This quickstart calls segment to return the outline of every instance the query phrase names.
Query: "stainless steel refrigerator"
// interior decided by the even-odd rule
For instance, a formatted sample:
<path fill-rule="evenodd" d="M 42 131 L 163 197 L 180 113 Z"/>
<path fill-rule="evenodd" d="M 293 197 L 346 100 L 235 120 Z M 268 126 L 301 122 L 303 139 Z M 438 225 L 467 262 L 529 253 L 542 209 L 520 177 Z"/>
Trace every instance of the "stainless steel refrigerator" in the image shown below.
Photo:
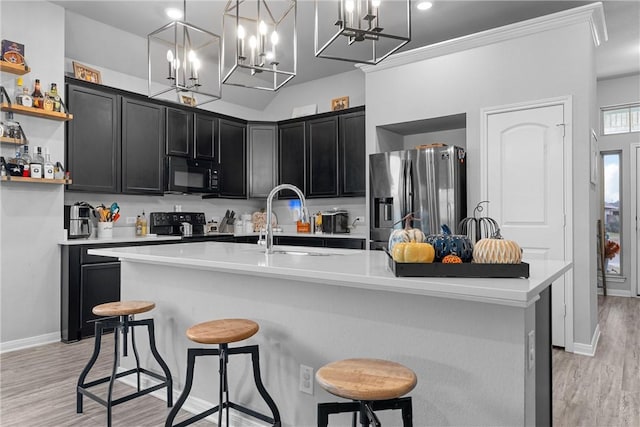
<path fill-rule="evenodd" d="M 411 212 L 416 219 L 410 225 L 423 231 L 425 235 L 439 233 L 442 224 L 448 225 L 453 233 L 457 232 L 458 224 L 466 215 L 466 153 L 464 149 L 456 146 L 406 150 L 374 154 L 370 155 L 370 222 L 372 249 L 382 249 L 386 246 L 392 230 L 404 227 L 405 222 L 402 218 Z"/>

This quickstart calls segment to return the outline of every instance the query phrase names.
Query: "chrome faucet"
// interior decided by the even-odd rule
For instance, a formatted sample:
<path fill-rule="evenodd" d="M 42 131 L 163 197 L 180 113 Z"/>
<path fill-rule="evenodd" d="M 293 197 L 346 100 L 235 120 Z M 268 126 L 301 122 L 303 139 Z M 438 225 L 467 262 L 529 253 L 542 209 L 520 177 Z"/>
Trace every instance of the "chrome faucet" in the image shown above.
<path fill-rule="evenodd" d="M 269 254 L 273 253 L 273 237 L 272 214 L 272 202 L 275 195 L 282 190 L 290 190 L 294 191 L 300 200 L 301 204 L 301 220 L 306 223 L 307 217 L 306 200 L 301 190 L 296 186 L 289 184 L 280 184 L 272 189 L 267 198 L 267 204 L 266 211 L 267 209 L 266 227 L 265 240 L 266 248 L 265 253 Z"/>

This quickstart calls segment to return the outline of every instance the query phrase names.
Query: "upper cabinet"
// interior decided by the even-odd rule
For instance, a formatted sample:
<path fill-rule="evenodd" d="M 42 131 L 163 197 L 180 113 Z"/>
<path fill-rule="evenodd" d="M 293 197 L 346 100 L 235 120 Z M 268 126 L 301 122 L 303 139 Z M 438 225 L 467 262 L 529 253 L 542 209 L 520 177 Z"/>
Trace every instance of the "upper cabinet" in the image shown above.
<path fill-rule="evenodd" d="M 366 147 L 365 124 L 365 114 L 363 110 L 357 112 L 344 114 L 339 116 L 339 130 L 338 159 L 339 181 L 339 196 L 355 196 L 364 197 L 366 189 Z"/>
<path fill-rule="evenodd" d="M 122 97 L 122 121 L 121 125 L 122 139 L 122 192 L 129 194 L 163 194 L 163 166 L 165 131 L 165 107 L 136 99 Z"/>
<path fill-rule="evenodd" d="M 279 135 L 278 154 L 279 173 L 278 174 L 278 183 L 281 184 L 285 183 L 294 185 L 304 192 L 305 190 L 306 165 L 305 158 L 305 121 L 296 122 L 279 125 L 278 130 Z M 296 198 L 295 193 L 289 190 L 286 190 L 279 193 L 278 197 L 282 199 L 289 198 Z"/>
<path fill-rule="evenodd" d="M 218 150 L 218 157 L 220 169 L 219 174 L 220 178 L 219 193 L 220 197 L 231 198 L 247 198 L 246 181 L 246 123 L 224 119 L 219 119 L 218 123 L 219 131 L 218 141 L 219 145 Z"/>
<path fill-rule="evenodd" d="M 249 159 L 248 171 L 249 197 L 262 198 L 266 198 L 273 187 L 277 186 L 277 178 L 276 174 L 277 166 L 277 142 L 276 135 L 277 125 L 270 123 L 250 123 L 248 126 L 248 153 Z"/>
<path fill-rule="evenodd" d="M 310 198 L 321 197 L 336 197 L 338 194 L 338 119 L 335 115 L 307 121 L 306 126 L 306 151 L 307 179 L 306 196 Z"/>
<path fill-rule="evenodd" d="M 121 191 L 120 178 L 120 132 L 118 95 L 85 87 L 68 84 L 67 89 L 67 101 L 69 110 L 75 113 L 75 119 L 67 123 L 66 134 L 66 161 L 67 169 L 72 175 L 74 182 L 66 187 L 69 190 L 103 193 L 117 193 Z"/>
<path fill-rule="evenodd" d="M 170 107 L 166 107 L 166 154 L 187 157 L 202 160 L 215 160 L 215 139 L 218 119 L 214 115 L 202 113 L 196 113 L 189 111 Z"/>
<path fill-rule="evenodd" d="M 365 176 L 366 155 L 365 132 L 365 112 L 362 106 L 339 113 L 327 113 L 305 119 L 284 122 L 279 125 L 279 183 L 291 183 L 302 189 L 308 198 L 352 196 L 365 197 Z M 280 198 L 288 198 L 295 197 L 293 192 L 282 192 Z"/>

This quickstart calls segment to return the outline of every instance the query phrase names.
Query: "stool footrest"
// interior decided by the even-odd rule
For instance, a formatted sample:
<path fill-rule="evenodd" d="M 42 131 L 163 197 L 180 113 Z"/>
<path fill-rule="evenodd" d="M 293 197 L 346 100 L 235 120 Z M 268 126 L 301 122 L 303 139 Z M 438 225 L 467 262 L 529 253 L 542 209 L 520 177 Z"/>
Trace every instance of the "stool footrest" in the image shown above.
<path fill-rule="evenodd" d="M 116 374 L 115 379 L 134 374 L 140 373 L 148 375 L 163 382 L 155 385 L 119 398 L 111 401 L 111 406 L 114 406 L 140 396 L 145 395 L 168 386 L 169 382 L 166 378 L 154 372 L 149 371 L 146 369 L 143 368 L 139 369 L 131 369 L 127 371 Z M 77 386 L 77 392 L 82 394 L 103 405 L 103 406 L 107 406 L 108 402 L 87 389 L 110 381 L 112 376 L 107 376 L 87 383 Z"/>

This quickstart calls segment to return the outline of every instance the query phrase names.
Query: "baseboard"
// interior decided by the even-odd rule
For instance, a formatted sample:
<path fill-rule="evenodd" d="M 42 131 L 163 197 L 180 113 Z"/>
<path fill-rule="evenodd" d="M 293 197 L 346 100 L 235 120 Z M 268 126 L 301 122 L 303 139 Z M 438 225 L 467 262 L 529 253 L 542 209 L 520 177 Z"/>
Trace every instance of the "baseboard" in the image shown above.
<path fill-rule="evenodd" d="M 212 403 L 200 398 L 189 396 L 182 407 L 182 409 L 195 415 L 203 412 L 217 405 L 217 403 Z M 252 418 L 249 418 L 234 410 L 229 411 L 229 423 L 231 426 L 246 427 L 264 427 L 264 423 L 260 423 Z M 132 387 L 137 387 L 135 375 L 119 378 L 118 380 Z M 147 377 L 143 375 L 141 379 L 141 387 L 146 388 L 158 383 L 155 379 Z M 165 402 L 167 394 L 165 389 L 160 389 L 149 394 Z M 173 403 L 177 402 L 182 390 L 176 390 L 174 386 L 173 395 Z M 219 420 L 217 413 L 205 418 L 205 420 L 215 423 Z M 122 368 L 118 368 L 118 373 L 126 370 Z"/>
<path fill-rule="evenodd" d="M 598 323 L 595 330 L 590 344 L 574 343 L 574 353 L 577 354 L 589 356 L 593 357 L 595 354 L 600 335 L 600 328 Z"/>
<path fill-rule="evenodd" d="M 60 331 L 51 333 L 17 340 L 4 342 L 0 343 L 0 353 L 10 352 L 42 345 L 60 341 L 61 339 Z"/>
<path fill-rule="evenodd" d="M 630 291 L 628 290 L 624 290 L 607 288 L 607 296 L 626 297 L 631 297 L 632 295 Z M 604 293 L 602 288 L 598 288 L 598 295 L 603 295 Z"/>

